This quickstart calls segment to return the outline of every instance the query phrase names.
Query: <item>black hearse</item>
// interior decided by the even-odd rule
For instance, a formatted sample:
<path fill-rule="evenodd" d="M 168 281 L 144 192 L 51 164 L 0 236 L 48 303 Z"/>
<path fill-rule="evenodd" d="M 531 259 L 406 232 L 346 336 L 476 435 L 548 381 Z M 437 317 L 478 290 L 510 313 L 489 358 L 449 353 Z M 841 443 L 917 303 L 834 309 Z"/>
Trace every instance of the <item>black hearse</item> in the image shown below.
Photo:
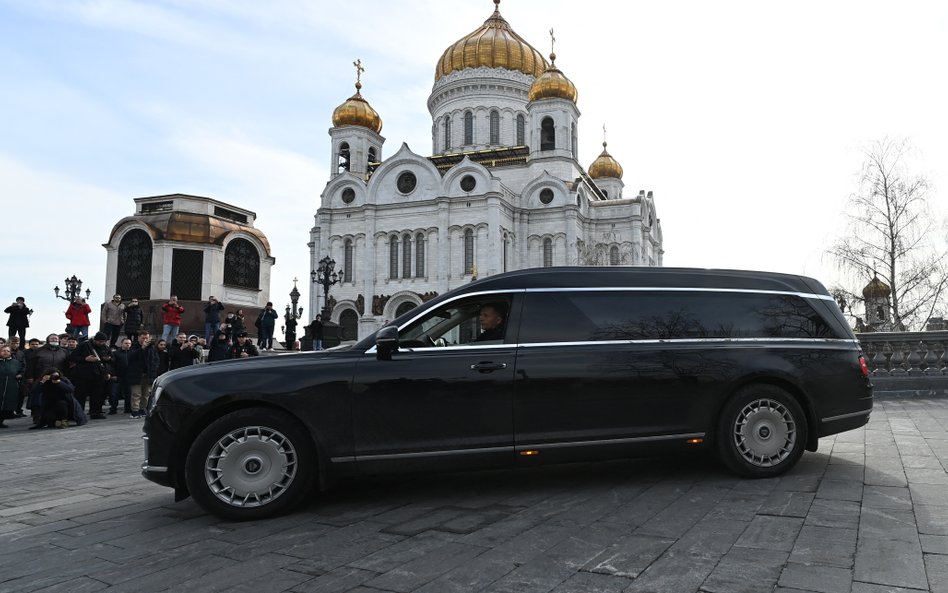
<path fill-rule="evenodd" d="M 144 477 L 174 489 L 179 499 L 191 494 L 204 509 L 229 519 L 259 518 L 286 510 L 339 475 L 396 471 L 451 470 L 624 457 L 662 450 L 712 447 L 726 466 L 744 477 L 771 477 L 792 468 L 805 449 L 816 451 L 817 438 L 866 425 L 873 403 L 868 374 L 859 346 L 832 297 L 818 281 L 805 277 L 761 272 L 658 268 L 542 268 L 502 274 L 465 285 L 412 310 L 347 349 L 223 362 L 177 370 L 156 380 L 146 419 Z"/>

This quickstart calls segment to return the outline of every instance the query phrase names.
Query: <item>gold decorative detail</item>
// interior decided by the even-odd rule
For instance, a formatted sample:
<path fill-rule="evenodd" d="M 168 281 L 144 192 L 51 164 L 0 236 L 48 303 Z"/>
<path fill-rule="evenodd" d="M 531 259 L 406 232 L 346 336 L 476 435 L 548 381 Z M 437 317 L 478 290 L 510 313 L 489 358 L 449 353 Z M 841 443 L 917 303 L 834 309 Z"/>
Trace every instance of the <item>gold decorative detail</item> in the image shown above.
<path fill-rule="evenodd" d="M 621 166 L 607 151 L 607 143 L 604 139 L 602 152 L 589 167 L 588 172 L 589 176 L 594 179 L 605 178 L 614 178 L 621 179 L 623 175 L 623 170 Z M 604 134 L 605 137 L 605 126 L 603 126 Z"/>
<path fill-rule="evenodd" d="M 865 299 L 878 298 L 888 298 L 891 293 L 891 288 L 877 277 L 875 273 L 872 279 L 863 290 L 863 295 Z"/>
<path fill-rule="evenodd" d="M 357 79 L 355 85 L 356 93 L 335 109 L 332 116 L 332 122 L 334 127 L 349 125 L 365 127 L 379 133 L 382 128 L 382 121 L 379 115 L 361 95 L 361 74 L 365 71 L 360 58 L 352 63 L 356 69 Z"/>
<path fill-rule="evenodd" d="M 500 68 L 519 71 L 531 76 L 538 77 L 545 71 L 547 64 L 541 54 L 514 31 L 509 24 L 499 13 L 499 1 L 495 0 L 495 11 L 482 26 L 453 44 L 444 51 L 436 66 L 435 81 L 453 72 L 476 67 Z"/>
<path fill-rule="evenodd" d="M 271 255 L 270 245 L 265 235 L 258 229 L 226 220 L 207 214 L 175 211 L 125 217 L 114 226 L 110 238 L 110 243 L 118 230 L 131 221 L 147 225 L 153 240 L 159 241 L 164 240 L 189 243 L 223 245 L 228 235 L 235 231 L 241 231 L 255 237 L 263 246 L 267 256 Z"/>
<path fill-rule="evenodd" d="M 552 51 L 555 43 L 554 29 L 550 28 L 551 43 L 550 64 L 547 68 L 532 84 L 528 94 L 528 101 L 533 101 L 552 98 L 565 99 L 575 103 L 578 99 L 578 92 L 575 86 L 555 65 L 556 54 Z"/>

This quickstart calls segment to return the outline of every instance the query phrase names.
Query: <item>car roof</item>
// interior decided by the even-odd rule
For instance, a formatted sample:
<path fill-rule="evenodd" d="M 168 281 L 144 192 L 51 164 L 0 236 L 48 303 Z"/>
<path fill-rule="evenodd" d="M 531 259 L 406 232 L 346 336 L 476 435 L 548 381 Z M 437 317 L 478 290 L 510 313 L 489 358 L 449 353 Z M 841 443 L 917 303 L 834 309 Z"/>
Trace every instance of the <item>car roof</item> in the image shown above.
<path fill-rule="evenodd" d="M 496 275 L 474 282 L 462 288 L 462 292 L 489 290 L 542 288 L 641 287 L 689 288 L 720 288 L 801 292 L 828 295 L 827 289 L 818 281 L 804 276 L 759 271 L 687 268 L 650 267 L 549 267 L 525 269 Z"/>

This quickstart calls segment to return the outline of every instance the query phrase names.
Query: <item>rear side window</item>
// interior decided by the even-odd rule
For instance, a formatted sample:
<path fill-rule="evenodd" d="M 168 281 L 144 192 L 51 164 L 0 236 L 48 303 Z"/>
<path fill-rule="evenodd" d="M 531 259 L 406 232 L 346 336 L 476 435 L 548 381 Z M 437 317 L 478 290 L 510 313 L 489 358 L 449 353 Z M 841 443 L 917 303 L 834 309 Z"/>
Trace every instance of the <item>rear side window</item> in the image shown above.
<path fill-rule="evenodd" d="M 525 343 L 657 339 L 738 338 L 839 338 L 805 299 L 796 296 L 743 293 L 689 292 L 626 292 L 564 291 L 560 292 L 529 292 L 526 297 L 519 341 Z"/>

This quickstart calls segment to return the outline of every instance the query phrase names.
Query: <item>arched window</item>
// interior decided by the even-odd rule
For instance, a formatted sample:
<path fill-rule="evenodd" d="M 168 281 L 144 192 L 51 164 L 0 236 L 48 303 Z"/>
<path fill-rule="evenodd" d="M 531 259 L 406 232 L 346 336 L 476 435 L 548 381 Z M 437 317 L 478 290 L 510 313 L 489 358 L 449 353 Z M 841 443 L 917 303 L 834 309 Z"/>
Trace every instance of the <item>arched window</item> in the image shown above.
<path fill-rule="evenodd" d="M 259 289 L 260 263 L 259 252 L 252 242 L 242 238 L 236 238 L 229 243 L 225 251 L 224 272 L 224 284 L 244 288 Z"/>
<path fill-rule="evenodd" d="M 411 278 L 411 266 L 412 262 L 411 251 L 411 235 L 406 233 L 402 238 L 402 278 Z"/>
<path fill-rule="evenodd" d="M 553 264 L 553 243 L 551 238 L 546 238 L 543 242 L 543 267 L 551 267 Z"/>
<path fill-rule="evenodd" d="M 116 284 L 116 292 L 127 299 L 132 298 L 149 299 L 152 264 L 152 253 L 153 249 L 151 237 L 142 229 L 133 229 L 124 235 L 119 245 Z"/>
<path fill-rule="evenodd" d="M 541 127 L 540 150 L 542 151 L 555 150 L 555 125 L 553 119 L 548 116 L 541 121 Z"/>
<path fill-rule="evenodd" d="M 398 237 L 393 235 L 390 239 L 390 269 L 389 278 L 394 280 L 398 278 Z"/>
<path fill-rule="evenodd" d="M 466 229 L 464 232 L 464 274 L 468 275 L 472 274 L 474 265 L 474 235 L 472 229 Z"/>
<path fill-rule="evenodd" d="M 474 144 L 474 136 L 473 113 L 467 110 L 464 114 L 464 145 L 468 146 Z"/>
<path fill-rule="evenodd" d="M 444 122 L 444 144 L 443 148 L 444 152 L 450 151 L 451 146 L 451 140 L 452 142 L 451 132 L 452 120 L 450 116 L 446 116 Z"/>
<path fill-rule="evenodd" d="M 373 172 L 379 165 L 378 155 L 375 147 L 369 147 L 368 152 L 368 158 L 367 169 L 369 173 Z"/>
<path fill-rule="evenodd" d="M 353 271 L 353 241 L 350 239 L 346 239 L 344 246 L 343 279 L 348 282 L 354 282 Z"/>
<path fill-rule="evenodd" d="M 350 148 L 348 143 L 344 142 L 339 145 L 339 151 L 337 159 L 338 171 L 340 173 L 350 170 L 351 161 L 350 160 Z"/>
<path fill-rule="evenodd" d="M 490 112 L 489 121 L 489 143 L 492 145 L 500 144 L 500 117 L 498 112 L 495 110 Z"/>
<path fill-rule="evenodd" d="M 516 120 L 516 145 L 521 146 L 525 144 L 525 119 L 522 114 L 518 114 Z"/>
<path fill-rule="evenodd" d="M 502 261 L 502 271 L 504 272 L 508 271 L 508 256 L 509 236 L 505 233 L 503 236 Z"/>
<path fill-rule="evenodd" d="M 620 262 L 619 254 L 619 250 L 617 246 L 612 246 L 610 249 L 609 259 L 610 257 L 610 266 L 618 266 Z"/>
<path fill-rule="evenodd" d="M 340 333 L 341 339 L 345 341 L 356 340 L 358 335 L 358 313 L 353 309 L 346 309 L 341 312 L 339 317 Z"/>
<path fill-rule="evenodd" d="M 417 233 L 415 239 L 415 276 L 420 278 L 425 276 L 425 239 L 423 233 Z"/>
<path fill-rule="evenodd" d="M 575 122 L 571 124 L 571 151 L 574 158 L 578 158 L 578 146 L 577 137 L 576 126 Z"/>
<path fill-rule="evenodd" d="M 407 301 L 400 304 L 396 309 L 395 314 L 395 318 L 399 317 L 405 313 L 412 310 L 418 306 L 411 301 Z"/>

